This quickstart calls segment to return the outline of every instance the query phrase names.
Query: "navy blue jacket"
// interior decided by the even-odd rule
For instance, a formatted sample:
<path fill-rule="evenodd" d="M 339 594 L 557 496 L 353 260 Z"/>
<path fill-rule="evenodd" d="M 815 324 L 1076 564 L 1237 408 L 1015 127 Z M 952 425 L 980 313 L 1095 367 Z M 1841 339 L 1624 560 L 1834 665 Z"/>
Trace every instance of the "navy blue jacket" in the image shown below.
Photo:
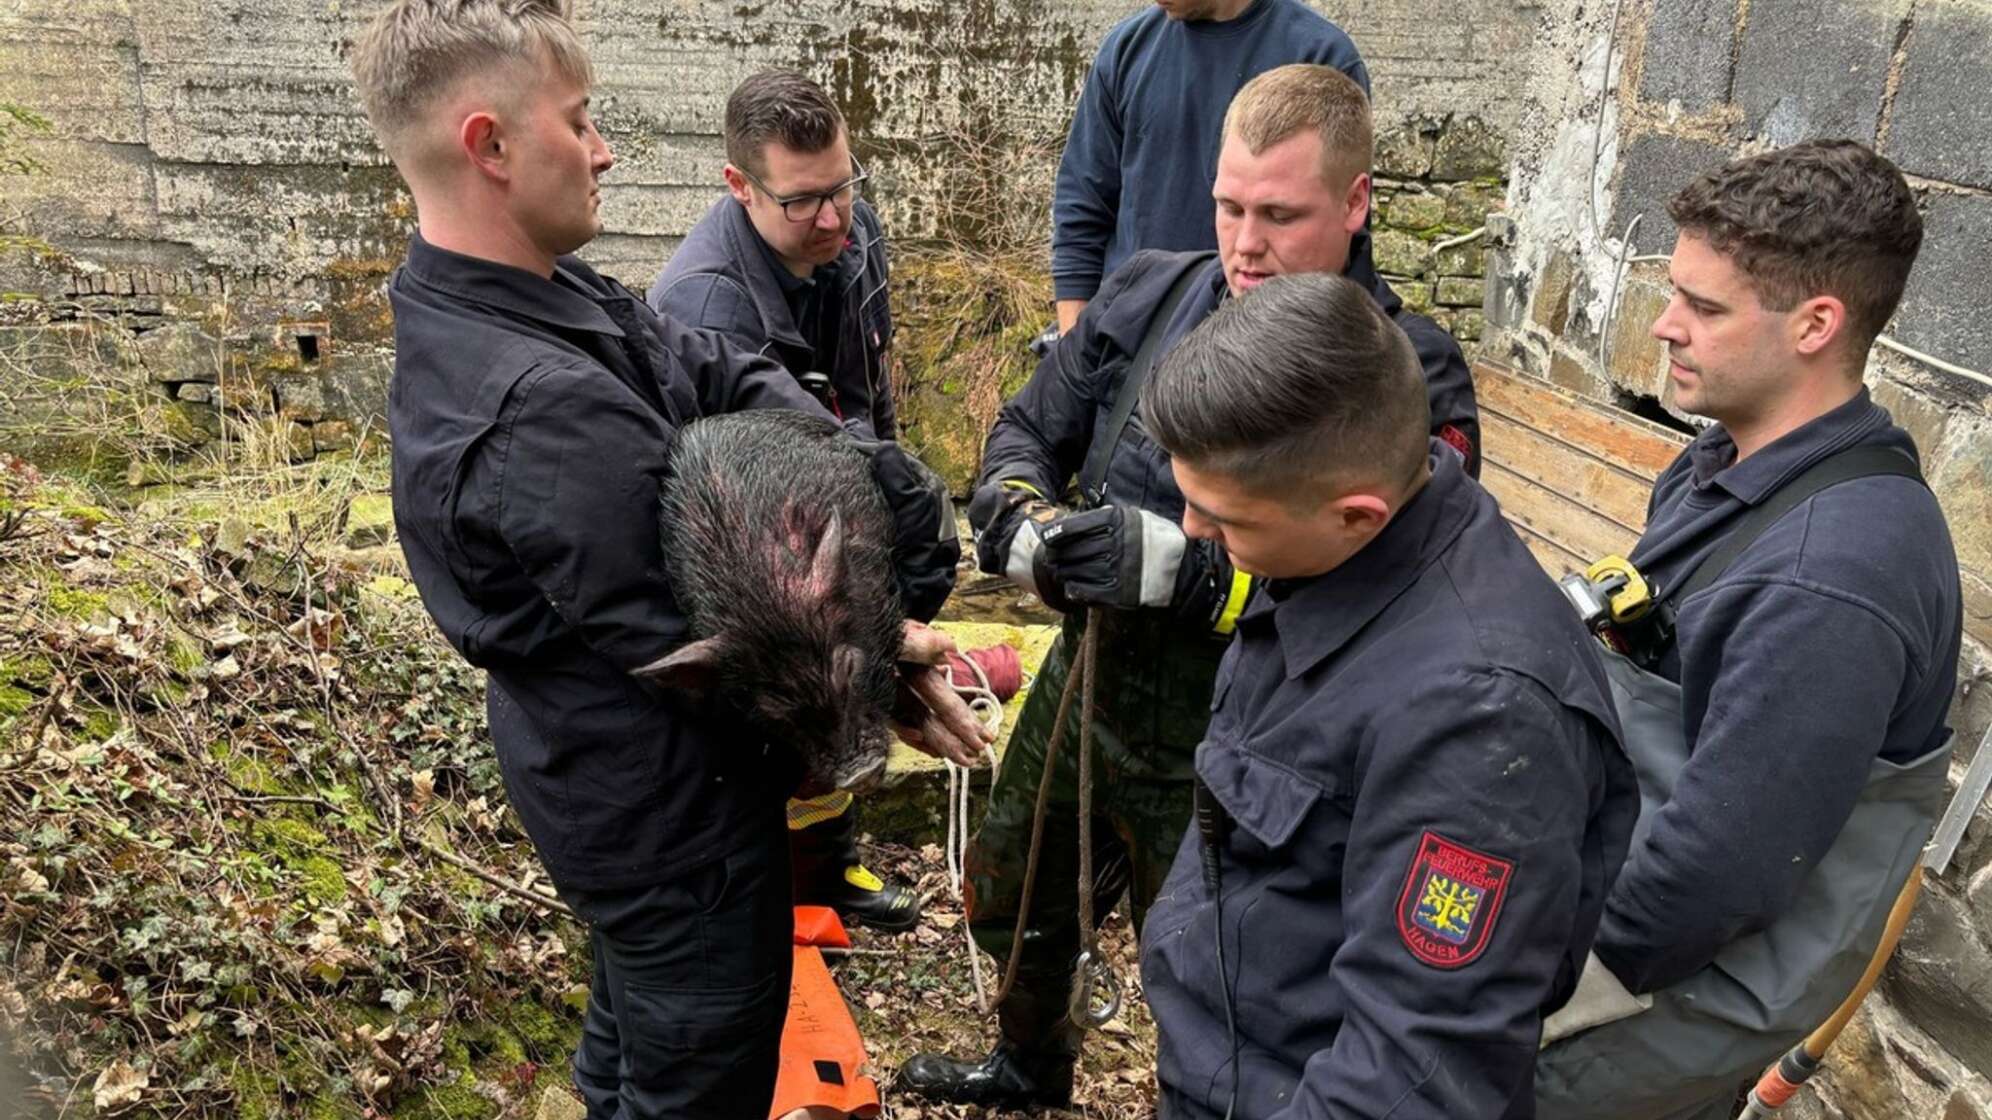
<path fill-rule="evenodd" d="M 1081 93 L 1059 167 L 1053 201 L 1052 270 L 1056 299 L 1088 299 L 1137 249 L 1204 250 L 1215 249 L 1213 189 L 1224 115 L 1235 93 L 1258 73 L 1294 62 L 1334 65 L 1368 91 L 1370 77 L 1348 35 L 1297 0 L 1259 0 L 1238 17 L 1224 22 L 1171 20 L 1153 4 L 1122 21 L 1105 36 Z"/>
<path fill-rule="evenodd" d="M 1369 545 L 1330 574 L 1265 585 L 1246 609 L 1216 681 L 1210 727 L 1196 757 L 1197 772 L 1230 820 L 1220 847 L 1221 919 L 1240 1045 L 1238 1119 L 1527 1118 L 1535 1112 L 1532 1076 L 1542 1017 L 1572 993 L 1639 808 L 1632 769 L 1622 750 L 1597 647 L 1486 493 L 1434 440 L 1431 480 Z M 1143 930 L 1143 984 L 1160 1032 L 1158 1067 L 1164 1117 L 1222 1117 L 1231 1094 L 1231 1057 L 1215 942 L 1218 911 L 1201 872 L 1199 830 L 1191 828 Z"/>
<path fill-rule="evenodd" d="M 745 208 L 730 196 L 720 198 L 680 244 L 646 297 L 652 309 L 695 327 L 717 331 L 739 347 L 771 357 L 797 376 L 816 371 L 828 376 L 830 396 L 825 402 L 843 421 L 857 420 L 873 438 L 896 439 L 896 420 L 886 359 L 893 333 L 887 288 L 889 272 L 885 239 L 876 213 L 862 198 L 856 202 L 850 237 L 841 255 L 806 278 L 793 277 L 755 230 Z M 815 312 L 799 324 L 789 293 L 793 286 Z"/>
<path fill-rule="evenodd" d="M 487 670 L 489 725 L 508 796 L 557 886 L 614 890 L 666 880 L 723 852 L 744 821 L 760 827 L 798 778 L 795 762 L 629 672 L 686 642 L 690 626 L 667 585 L 660 540 L 658 488 L 675 429 L 700 416 L 763 406 L 823 411 L 779 366 L 654 313 L 629 291 L 570 256 L 551 278 L 435 248 L 418 235 L 390 286 L 398 357 L 389 400 L 394 518 L 414 582 L 443 635 L 469 662 Z"/>
<path fill-rule="evenodd" d="M 1725 943 L 1767 926 L 1780 915 L 1846 822 L 1875 757 L 1906 763 L 1943 745 L 1959 654 L 1963 613 L 1958 568 L 1942 510 L 1928 488 L 1902 477 L 1869 477 L 1827 488 L 1785 515 L 1740 555 L 1714 584 L 1678 606 L 1675 648 L 1657 671 L 1680 684 L 1690 759 L 1640 847 L 1633 850 L 1612 894 L 1595 951 L 1634 993 L 1665 987 L 1706 966 Z M 1855 399 L 1737 462 L 1735 445 L 1719 424 L 1702 433 L 1658 480 L 1633 564 L 1662 590 L 1685 581 L 1738 517 L 1815 463 L 1844 447 L 1879 444 L 1916 457 L 1913 441 L 1863 389 Z"/>

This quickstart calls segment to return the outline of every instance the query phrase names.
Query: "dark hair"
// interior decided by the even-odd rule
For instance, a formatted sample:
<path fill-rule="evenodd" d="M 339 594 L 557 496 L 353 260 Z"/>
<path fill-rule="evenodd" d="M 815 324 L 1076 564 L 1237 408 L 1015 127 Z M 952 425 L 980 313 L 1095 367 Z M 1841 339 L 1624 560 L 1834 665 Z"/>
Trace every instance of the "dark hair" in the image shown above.
<path fill-rule="evenodd" d="M 1235 480 L 1255 492 L 1317 501 L 1335 495 L 1320 492 L 1361 483 L 1409 484 L 1428 456 L 1430 417 L 1421 364 L 1407 335 L 1384 314 L 1364 287 L 1333 273 L 1278 276 L 1219 309 L 1173 349 L 1144 387 L 1140 411 L 1147 428 L 1172 456 Z"/>
<path fill-rule="evenodd" d="M 831 145 L 846 126 L 841 112 L 822 87 L 794 70 L 772 69 L 759 72 L 742 81 L 729 97 L 724 112 L 724 141 L 728 162 L 756 174 L 765 174 L 764 148 L 770 141 L 802 153 L 818 153 Z"/>
<path fill-rule="evenodd" d="M 1909 186 L 1894 163 L 1852 140 L 1814 140 L 1732 162 L 1707 172 L 1685 187 L 1669 204 L 1670 215 L 1682 232 L 1707 240 L 1715 250 L 1733 258 L 1766 308 L 1785 312 L 1808 298 L 1828 294 L 1842 300 L 1848 311 L 1847 334 L 1854 356 L 1864 355 L 1896 309 L 1923 238 L 1923 224 Z"/>

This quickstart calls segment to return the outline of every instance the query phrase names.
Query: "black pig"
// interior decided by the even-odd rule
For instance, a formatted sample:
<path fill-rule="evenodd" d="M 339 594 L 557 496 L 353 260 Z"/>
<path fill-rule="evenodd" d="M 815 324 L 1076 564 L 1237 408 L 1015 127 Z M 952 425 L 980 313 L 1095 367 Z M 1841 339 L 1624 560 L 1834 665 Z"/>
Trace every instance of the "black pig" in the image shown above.
<path fill-rule="evenodd" d="M 888 506 L 871 476 L 868 456 L 829 420 L 787 410 L 755 410 L 700 419 L 677 433 L 662 491 L 662 547 L 673 592 L 689 615 L 695 640 L 638 672 L 664 684 L 709 695 L 745 718 L 758 733 L 794 748 L 804 763 L 803 795 L 867 786 L 881 776 L 890 742 L 885 720 L 894 700 L 903 618 L 891 555 L 893 524 Z"/>

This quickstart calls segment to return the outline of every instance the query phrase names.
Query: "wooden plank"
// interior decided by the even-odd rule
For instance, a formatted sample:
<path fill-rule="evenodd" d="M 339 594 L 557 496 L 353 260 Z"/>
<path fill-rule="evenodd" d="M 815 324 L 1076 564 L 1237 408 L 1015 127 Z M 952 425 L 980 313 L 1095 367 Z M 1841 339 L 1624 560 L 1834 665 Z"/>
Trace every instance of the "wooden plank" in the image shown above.
<path fill-rule="evenodd" d="M 1587 563 L 1607 555 L 1629 553 L 1639 534 L 1594 513 L 1541 484 L 1493 462 L 1484 463 L 1481 483 L 1496 497 L 1509 521 L 1551 542 Z"/>
<path fill-rule="evenodd" d="M 1634 534 L 1643 530 L 1651 482 L 1610 462 L 1527 427 L 1490 410 L 1482 414 L 1483 449 L 1486 460 L 1546 486 Z"/>
<path fill-rule="evenodd" d="M 1510 521 L 1511 525 L 1549 576 L 1554 580 L 1566 574 L 1583 570 L 1589 565 L 1581 559 L 1555 543 L 1530 531 L 1525 527 Z"/>
<path fill-rule="evenodd" d="M 1673 461 L 1688 438 L 1626 412 L 1587 401 L 1548 383 L 1522 377 L 1485 363 L 1474 367 L 1475 392 L 1482 411 L 1498 415 L 1601 458 L 1650 482 Z"/>

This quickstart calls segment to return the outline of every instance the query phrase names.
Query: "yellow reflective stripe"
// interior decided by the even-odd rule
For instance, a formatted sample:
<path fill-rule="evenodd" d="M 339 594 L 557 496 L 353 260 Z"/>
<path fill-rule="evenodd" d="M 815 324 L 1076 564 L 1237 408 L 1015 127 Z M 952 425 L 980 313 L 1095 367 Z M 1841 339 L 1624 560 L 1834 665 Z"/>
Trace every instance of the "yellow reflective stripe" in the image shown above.
<path fill-rule="evenodd" d="M 792 831 L 801 830 L 839 817 L 849 810 L 855 801 L 853 795 L 847 791 L 836 791 L 821 797 L 806 799 L 792 799 L 787 804 L 786 811 L 788 828 Z"/>
<path fill-rule="evenodd" d="M 1001 486 L 1006 489 L 1018 490 L 1027 492 L 1041 500 L 1047 500 L 1042 492 L 1030 483 L 1016 479 L 1011 479 L 1002 481 Z"/>
<path fill-rule="evenodd" d="M 1251 576 L 1243 571 L 1234 571 L 1232 582 L 1225 604 L 1213 629 L 1215 633 L 1227 635 L 1232 633 L 1248 598 L 1251 586 Z"/>

